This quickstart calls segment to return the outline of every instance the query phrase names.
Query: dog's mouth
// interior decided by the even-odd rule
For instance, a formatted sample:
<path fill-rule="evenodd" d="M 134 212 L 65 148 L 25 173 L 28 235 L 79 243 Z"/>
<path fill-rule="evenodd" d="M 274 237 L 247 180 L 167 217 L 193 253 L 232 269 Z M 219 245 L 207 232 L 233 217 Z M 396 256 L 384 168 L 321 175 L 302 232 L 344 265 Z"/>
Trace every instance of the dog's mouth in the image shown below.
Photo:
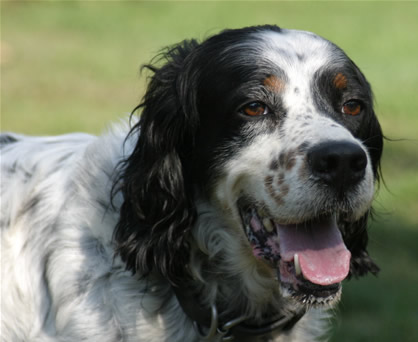
<path fill-rule="evenodd" d="M 276 221 L 262 210 L 244 201 L 239 201 L 239 209 L 245 232 L 252 248 L 255 257 L 264 261 L 277 270 L 277 274 L 281 284 L 283 293 L 291 296 L 304 304 L 315 305 L 330 303 L 339 298 L 341 291 L 341 281 L 346 278 L 349 272 L 351 254 L 344 244 L 341 233 L 338 228 L 335 215 L 325 215 L 313 218 L 307 221 L 289 224 L 284 224 Z"/>

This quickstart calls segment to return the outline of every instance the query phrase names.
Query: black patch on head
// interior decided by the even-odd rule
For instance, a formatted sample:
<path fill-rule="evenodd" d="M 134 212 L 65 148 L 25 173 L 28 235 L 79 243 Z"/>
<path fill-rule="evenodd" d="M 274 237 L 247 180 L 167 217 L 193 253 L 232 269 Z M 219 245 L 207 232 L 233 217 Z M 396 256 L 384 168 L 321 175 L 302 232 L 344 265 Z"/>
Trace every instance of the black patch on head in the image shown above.
<path fill-rule="evenodd" d="M 263 84 L 268 77 L 276 77 L 286 84 L 287 78 L 283 70 L 260 57 L 263 50 L 263 45 L 256 33 L 272 29 L 268 26 L 262 28 L 225 31 L 221 35 L 212 37 L 198 47 L 193 59 L 196 67 L 199 71 L 196 105 L 200 120 L 196 134 L 195 147 L 190 160 L 190 167 L 197 183 L 210 185 L 219 173 L 212 166 L 220 165 L 239 150 L 248 146 L 256 135 L 263 133 L 273 133 L 279 125 L 285 111 L 280 94 Z M 265 103 L 270 109 L 272 114 L 261 117 L 249 117 L 239 112 L 243 106 L 254 101 Z M 274 28 L 275 32 L 280 32 L 279 28 Z M 263 121 L 269 123 L 263 125 Z"/>
<path fill-rule="evenodd" d="M 317 71 L 314 76 L 312 86 L 313 97 L 315 100 L 315 104 L 320 113 L 330 116 L 336 121 L 344 126 L 354 134 L 358 131 L 362 124 L 362 118 L 373 113 L 373 104 L 372 93 L 369 85 L 365 78 L 353 62 L 346 57 L 344 61 L 336 65 L 325 66 Z M 352 99 L 358 99 L 363 105 L 363 113 L 356 116 L 347 115 L 342 113 L 342 108 L 345 102 Z M 347 81 L 347 86 L 343 88 L 336 87 L 334 83 L 335 78 L 339 73 L 344 74 Z"/>

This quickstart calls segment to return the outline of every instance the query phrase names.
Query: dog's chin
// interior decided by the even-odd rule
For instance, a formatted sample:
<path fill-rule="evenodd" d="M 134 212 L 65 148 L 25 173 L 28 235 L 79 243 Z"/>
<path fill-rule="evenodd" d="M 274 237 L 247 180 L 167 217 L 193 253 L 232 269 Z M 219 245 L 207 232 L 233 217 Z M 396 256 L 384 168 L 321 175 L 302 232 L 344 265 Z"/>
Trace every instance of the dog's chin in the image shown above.
<path fill-rule="evenodd" d="M 259 207 L 254 206 L 246 200 L 239 200 L 238 205 L 244 231 L 251 246 L 254 257 L 271 267 L 275 269 L 283 297 L 292 299 L 305 306 L 313 306 L 334 305 L 341 297 L 341 281 L 348 275 L 350 264 L 350 253 L 344 245 L 340 232 L 337 226 L 335 215 L 322 215 L 303 222 L 281 224 L 276 221 Z"/>
<path fill-rule="evenodd" d="M 341 283 L 332 284 L 327 286 L 317 285 L 302 279 L 297 279 L 296 281 L 291 283 L 283 281 L 280 281 L 281 291 L 283 298 L 290 298 L 305 306 L 311 306 L 315 307 L 326 306 L 333 306 L 340 300 L 342 289 Z"/>

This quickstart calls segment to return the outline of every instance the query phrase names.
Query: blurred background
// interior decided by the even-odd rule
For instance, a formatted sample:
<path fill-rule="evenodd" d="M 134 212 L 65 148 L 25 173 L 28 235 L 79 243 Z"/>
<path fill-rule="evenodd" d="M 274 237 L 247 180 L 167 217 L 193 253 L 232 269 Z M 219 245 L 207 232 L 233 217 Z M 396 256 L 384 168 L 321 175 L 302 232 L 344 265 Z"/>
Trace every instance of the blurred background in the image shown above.
<path fill-rule="evenodd" d="M 418 39 L 418 2 L 240 2 L 236 1 L 180 2 L 147 2 L 91 1 L 35 2 L 1 1 L 1 130 L 36 135 L 48 135 L 76 131 L 100 134 L 110 123 L 124 118 L 139 102 L 144 91 L 145 77 L 139 74 L 139 66 L 148 62 L 162 48 L 188 38 L 203 39 L 224 29 L 267 23 L 289 28 L 313 31 L 334 42 L 346 51 L 364 73 L 373 87 L 376 100 L 376 109 L 386 137 L 382 168 L 385 182 L 381 184 L 375 203 L 376 219 L 370 226 L 370 253 L 382 269 L 378 277 L 369 276 L 364 279 L 345 281 L 342 301 L 333 317 L 330 341 L 418 341 Z"/>

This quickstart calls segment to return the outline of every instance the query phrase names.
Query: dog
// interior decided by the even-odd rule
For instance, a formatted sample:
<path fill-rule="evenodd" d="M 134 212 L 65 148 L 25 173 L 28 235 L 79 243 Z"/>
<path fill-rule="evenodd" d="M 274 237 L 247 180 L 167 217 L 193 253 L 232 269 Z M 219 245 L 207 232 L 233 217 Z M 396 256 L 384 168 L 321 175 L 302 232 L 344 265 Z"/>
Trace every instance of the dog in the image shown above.
<path fill-rule="evenodd" d="M 101 137 L 78 133 L 54 137 L 31 137 L 10 133 L 1 136 L 1 199 L 2 341 L 113 341 L 312 341 L 322 337 L 326 330 L 327 312 L 339 301 L 343 279 L 377 273 L 379 269 L 367 252 L 367 223 L 380 173 L 380 161 L 383 145 L 381 128 L 374 112 L 370 85 L 359 69 L 339 47 L 315 34 L 267 25 L 223 31 L 201 42 L 187 40 L 165 50 L 146 67 L 150 75 L 147 90 L 141 103 L 133 111 L 141 115 L 128 124 L 119 124 Z"/>

